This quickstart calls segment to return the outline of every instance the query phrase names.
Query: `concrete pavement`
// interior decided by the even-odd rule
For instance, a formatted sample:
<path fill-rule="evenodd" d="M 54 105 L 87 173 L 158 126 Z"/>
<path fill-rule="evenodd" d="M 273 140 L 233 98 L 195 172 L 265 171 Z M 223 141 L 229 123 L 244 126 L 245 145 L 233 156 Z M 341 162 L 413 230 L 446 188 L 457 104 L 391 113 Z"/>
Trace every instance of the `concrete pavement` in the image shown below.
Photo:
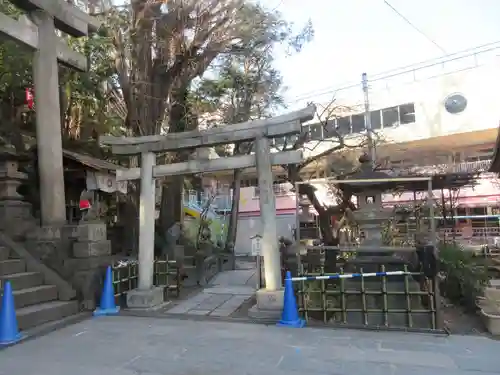
<path fill-rule="evenodd" d="M 91 319 L 65 328 L 34 340 L 0 351 L 0 375 L 93 375 L 97 374 L 118 375 L 228 375 L 301 375 L 306 373 L 312 375 L 486 375 L 500 374 L 500 342 L 477 336 L 440 336 L 395 332 L 382 332 L 311 328 L 293 329 L 244 323 L 206 322 L 172 319 L 138 318 L 121 316 Z"/>
<path fill-rule="evenodd" d="M 197 294 L 166 309 L 165 312 L 171 314 L 177 314 L 198 315 L 222 317 L 228 317 L 238 309 L 242 304 L 253 296 L 256 290 L 257 280 L 257 274 L 254 262 L 245 262 L 237 261 L 237 270 L 226 271 L 219 273 L 209 284 L 209 285 Z"/>

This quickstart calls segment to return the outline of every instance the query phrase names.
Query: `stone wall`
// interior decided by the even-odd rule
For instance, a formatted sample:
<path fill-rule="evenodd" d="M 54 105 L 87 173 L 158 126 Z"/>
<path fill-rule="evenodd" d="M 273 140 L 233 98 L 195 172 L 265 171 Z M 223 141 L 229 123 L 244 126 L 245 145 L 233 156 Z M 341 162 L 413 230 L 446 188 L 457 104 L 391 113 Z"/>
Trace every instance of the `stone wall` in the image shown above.
<path fill-rule="evenodd" d="M 95 222 L 84 222 L 72 227 L 68 237 L 72 239 L 72 253 L 70 257 L 64 261 L 64 269 L 70 278 L 73 285 L 79 293 L 79 297 L 85 309 L 94 309 L 101 292 L 106 268 L 114 263 L 115 259 L 111 254 L 111 242 L 107 238 L 107 229 L 105 223 Z"/>

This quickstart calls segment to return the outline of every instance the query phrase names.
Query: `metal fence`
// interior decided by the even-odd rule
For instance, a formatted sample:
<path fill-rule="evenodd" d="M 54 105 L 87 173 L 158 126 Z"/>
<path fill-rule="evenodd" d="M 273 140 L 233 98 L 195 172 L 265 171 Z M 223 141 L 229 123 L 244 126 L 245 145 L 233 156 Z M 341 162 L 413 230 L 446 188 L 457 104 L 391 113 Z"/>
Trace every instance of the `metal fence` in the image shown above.
<path fill-rule="evenodd" d="M 179 296 L 181 287 L 181 282 L 180 273 L 175 260 L 166 259 L 155 259 L 154 264 L 153 282 L 155 286 L 163 286 L 166 299 Z M 134 289 L 137 287 L 138 279 L 138 262 L 134 261 L 132 262 L 126 262 L 112 267 L 113 273 L 113 283 L 115 299 L 117 303 L 120 303 L 126 292 Z"/>

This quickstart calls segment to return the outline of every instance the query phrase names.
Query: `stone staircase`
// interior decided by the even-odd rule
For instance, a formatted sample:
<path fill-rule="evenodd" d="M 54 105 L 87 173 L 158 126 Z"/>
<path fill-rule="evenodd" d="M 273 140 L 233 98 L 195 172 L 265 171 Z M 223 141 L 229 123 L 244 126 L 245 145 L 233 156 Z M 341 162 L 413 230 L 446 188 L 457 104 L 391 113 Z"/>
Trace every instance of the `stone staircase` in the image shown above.
<path fill-rule="evenodd" d="M 62 301 L 58 299 L 58 290 L 56 286 L 45 282 L 43 274 L 39 272 L 30 272 L 27 267 L 26 261 L 18 258 L 6 247 L 0 247 L 0 289 L 6 280 L 10 281 L 12 286 L 19 329 L 24 330 L 52 321 L 58 320 L 77 313 L 79 309 L 78 302 L 74 300 L 68 301 Z"/>

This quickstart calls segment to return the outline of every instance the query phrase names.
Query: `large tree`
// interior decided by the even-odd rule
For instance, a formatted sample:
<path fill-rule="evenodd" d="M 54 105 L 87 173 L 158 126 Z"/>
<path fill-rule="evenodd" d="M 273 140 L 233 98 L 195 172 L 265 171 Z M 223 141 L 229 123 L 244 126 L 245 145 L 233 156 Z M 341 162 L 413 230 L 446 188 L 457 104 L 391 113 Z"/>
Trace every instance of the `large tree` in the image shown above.
<path fill-rule="evenodd" d="M 325 139 L 317 141 L 311 141 L 309 132 L 305 131 L 297 137 L 290 137 L 278 149 L 282 151 L 303 149 L 308 155 L 299 165 L 282 165 L 287 174 L 288 181 L 294 185 L 298 183 L 298 196 L 306 196 L 318 214 L 318 220 L 322 239 L 324 244 L 330 246 L 339 246 L 339 241 L 338 229 L 332 227 L 332 216 L 342 216 L 356 209 L 351 199 L 353 195 L 347 185 L 334 183 L 334 179 L 341 180 L 346 178 L 358 170 L 358 158 L 362 153 L 370 138 L 376 143 L 380 142 L 380 137 L 372 131 L 371 138 L 363 134 L 348 140 L 336 125 L 336 118 L 343 116 L 347 113 L 360 112 L 360 108 L 340 105 L 334 100 L 325 105 L 317 105 L 316 121 L 323 127 L 323 133 L 328 135 Z M 330 206 L 317 197 L 315 185 L 308 182 L 316 173 L 309 175 L 304 171 L 318 168 L 325 170 L 332 179 L 331 183 L 327 184 L 329 189 L 336 198 Z M 337 253 L 333 251 L 326 251 L 325 271 L 335 273 Z M 376 168 L 378 161 L 374 161 Z"/>
<path fill-rule="evenodd" d="M 262 7 L 249 0 L 173 0 L 166 2 L 139 0 L 126 0 L 124 4 L 117 6 L 110 5 L 101 13 L 106 17 L 110 36 L 114 44 L 114 53 L 117 76 L 116 85 L 127 108 L 126 127 L 130 136 L 149 135 L 165 132 L 178 132 L 193 129 L 198 124 L 190 109 L 189 94 L 194 79 L 202 76 L 209 67 L 236 55 L 245 56 L 254 48 L 262 51 L 261 45 L 268 45 L 271 31 L 276 41 L 280 38 L 279 32 L 289 31 L 289 25 L 274 13 L 265 11 Z M 183 177 L 173 178 L 163 187 L 160 219 L 164 230 L 178 220 L 181 208 L 179 204 Z M 169 161 L 179 161 L 188 157 L 186 153 L 167 155 Z M 301 40 L 297 37 L 295 44 L 300 44 Z"/>
<path fill-rule="evenodd" d="M 200 105 L 198 111 L 204 114 L 208 112 L 216 115 L 217 125 L 235 123 L 272 116 L 279 109 L 285 107 L 283 96 L 284 89 L 282 76 L 274 65 L 274 56 L 277 52 L 277 46 L 284 47 L 285 53 L 292 53 L 299 52 L 304 44 L 313 37 L 313 30 L 310 22 L 300 29 L 295 31 L 292 25 L 283 20 L 281 14 L 275 10 L 270 12 L 260 7 L 254 7 L 252 15 L 255 22 L 260 25 L 261 33 L 252 33 L 244 47 L 232 53 L 221 55 L 215 62 L 211 74 L 214 78 L 204 78 L 196 88 L 195 92 L 197 101 Z M 227 236 L 225 243 L 228 251 L 234 244 L 236 239 L 239 201 L 241 184 L 241 170 L 235 170 L 232 183 L 232 206 Z M 230 149 L 220 150 L 225 154 L 237 155 L 252 152 L 252 143 L 242 142 L 230 146 Z"/>

